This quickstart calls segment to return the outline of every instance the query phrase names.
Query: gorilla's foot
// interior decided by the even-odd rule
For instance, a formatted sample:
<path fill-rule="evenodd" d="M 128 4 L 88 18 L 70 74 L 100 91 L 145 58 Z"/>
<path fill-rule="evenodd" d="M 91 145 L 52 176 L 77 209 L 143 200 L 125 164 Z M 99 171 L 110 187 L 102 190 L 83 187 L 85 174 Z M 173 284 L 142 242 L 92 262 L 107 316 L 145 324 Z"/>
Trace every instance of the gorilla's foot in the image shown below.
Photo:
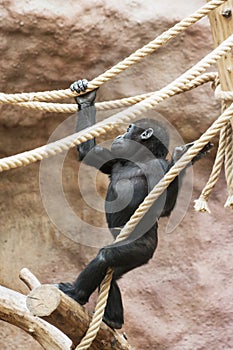
<path fill-rule="evenodd" d="M 121 322 L 116 321 L 118 320 L 112 320 L 108 319 L 105 315 L 103 318 L 103 320 L 107 325 L 113 329 L 121 329 L 123 325 L 123 323 Z"/>
<path fill-rule="evenodd" d="M 74 286 L 73 284 L 69 283 L 61 283 L 54 285 L 64 293 L 73 299 L 81 305 L 82 305 L 86 304 L 88 300 L 86 297 L 86 293 L 80 290 L 77 290 Z"/>

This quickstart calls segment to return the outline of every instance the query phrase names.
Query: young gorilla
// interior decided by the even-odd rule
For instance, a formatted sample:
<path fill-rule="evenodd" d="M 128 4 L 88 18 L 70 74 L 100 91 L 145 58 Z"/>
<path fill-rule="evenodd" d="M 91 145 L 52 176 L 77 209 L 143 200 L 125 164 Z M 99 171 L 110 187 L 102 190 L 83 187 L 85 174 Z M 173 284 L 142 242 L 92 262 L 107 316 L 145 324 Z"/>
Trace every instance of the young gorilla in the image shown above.
<path fill-rule="evenodd" d="M 171 162 L 166 160 L 169 143 L 169 136 L 166 129 L 160 122 L 146 119 L 141 119 L 128 127 L 126 133 L 116 138 L 111 145 L 111 150 L 96 146 L 95 139 L 84 142 L 77 147 L 79 154 L 79 159 L 91 166 L 95 167 L 104 173 L 109 175 L 110 182 L 107 193 L 105 206 L 107 223 L 112 235 L 116 238 L 122 228 L 127 222 L 143 200 L 171 167 L 187 150 L 192 144 L 175 148 Z M 82 305 L 86 303 L 91 295 L 100 285 L 109 267 L 113 268 L 114 272 L 104 317 L 104 321 L 113 328 L 121 328 L 124 322 L 121 294 L 116 281 L 125 273 L 148 262 L 152 257 L 157 245 L 157 237 L 158 219 L 162 216 L 168 216 L 171 212 L 175 205 L 178 193 L 178 176 L 169 186 L 167 190 L 161 195 L 128 238 L 123 241 L 102 248 L 97 255 L 80 274 L 74 283 L 60 283 L 59 288 Z M 95 124 L 95 109 L 94 102 L 96 93 L 94 91 L 75 98 L 79 109 L 78 131 Z M 74 92 L 86 91 L 87 81 L 82 80 L 70 85 Z M 193 161 L 199 160 L 206 153 L 212 145 L 208 144 Z M 184 170 L 180 176 L 184 175 Z"/>

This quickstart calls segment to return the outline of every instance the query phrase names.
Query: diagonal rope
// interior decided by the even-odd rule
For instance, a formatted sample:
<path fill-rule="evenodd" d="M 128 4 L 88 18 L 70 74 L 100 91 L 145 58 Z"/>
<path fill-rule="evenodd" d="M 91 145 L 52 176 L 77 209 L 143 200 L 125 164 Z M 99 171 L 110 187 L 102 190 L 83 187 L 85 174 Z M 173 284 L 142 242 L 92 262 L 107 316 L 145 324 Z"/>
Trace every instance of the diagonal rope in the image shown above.
<path fill-rule="evenodd" d="M 23 108 L 39 110 L 48 112 L 65 113 L 75 113 L 77 110 L 77 104 L 54 103 L 40 102 L 23 102 L 19 103 L 15 103 L 15 105 Z M 100 111 L 128 107 L 137 103 L 153 95 L 156 92 L 151 92 L 149 93 L 143 94 L 111 101 L 100 102 L 95 104 L 97 110 Z M 218 76 L 217 72 L 208 72 L 196 78 L 189 83 L 184 86 L 183 91 L 177 91 L 177 94 L 193 89 L 205 83 L 215 80 Z"/>
<path fill-rule="evenodd" d="M 189 27 L 207 15 L 211 11 L 224 3 L 227 0 L 212 0 L 203 6 L 191 15 L 188 17 L 182 20 L 174 26 L 160 35 L 152 41 L 136 51 L 128 57 L 100 75 L 88 83 L 89 88 L 86 92 L 97 88 L 117 75 L 136 63 L 140 61 L 145 57 L 151 54 L 159 48 L 166 44 L 168 41 L 184 31 Z M 77 95 L 69 89 L 59 90 L 39 92 L 24 93 L 10 94 L 0 93 L 0 103 L 9 103 L 33 101 L 49 100 L 60 99 L 70 97 Z"/>
<path fill-rule="evenodd" d="M 9 169 L 27 165 L 34 162 L 56 155 L 92 138 L 105 133 L 117 124 L 135 119 L 143 114 L 147 111 L 153 108 L 161 102 L 177 93 L 177 91 L 183 91 L 184 86 L 191 81 L 202 74 L 209 66 L 213 64 L 228 51 L 230 51 L 233 44 L 233 35 L 232 35 L 194 66 L 168 85 L 152 95 L 152 96 L 121 112 L 80 132 L 74 134 L 60 140 L 27 152 L 0 159 L 0 171 L 9 170 Z"/>

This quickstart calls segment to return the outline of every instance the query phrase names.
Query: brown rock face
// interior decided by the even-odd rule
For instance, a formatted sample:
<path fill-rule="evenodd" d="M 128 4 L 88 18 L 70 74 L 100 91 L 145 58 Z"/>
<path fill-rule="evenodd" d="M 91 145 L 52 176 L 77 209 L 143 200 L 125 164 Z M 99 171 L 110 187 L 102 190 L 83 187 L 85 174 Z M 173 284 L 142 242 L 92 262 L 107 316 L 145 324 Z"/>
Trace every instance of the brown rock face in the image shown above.
<path fill-rule="evenodd" d="M 232 328 L 233 324 L 232 279 L 233 272 L 232 245 L 232 212 L 222 209 L 227 195 L 223 175 L 210 202 L 213 216 L 197 214 L 192 210 L 192 199 L 197 197 L 205 183 L 212 165 L 211 160 L 202 160 L 195 168 L 194 184 L 189 175 L 177 208 L 170 220 L 170 234 L 166 233 L 167 220 L 161 219 L 159 225 L 160 242 L 154 258 L 149 264 L 128 274 L 120 281 L 125 307 L 125 323 L 124 330 L 135 349 L 176 350 L 223 350 L 233 349 Z M 90 80 L 154 38 L 202 5 L 203 1 L 188 2 L 183 0 L 147 1 L 75 1 L 1 1 L 0 8 L 1 90 L 7 93 L 59 89 L 67 88 L 73 80 L 84 77 Z M 26 289 L 18 279 L 18 272 L 23 267 L 28 267 L 44 282 L 72 281 L 89 260 L 96 254 L 97 248 L 112 240 L 107 232 L 103 210 L 103 200 L 108 180 L 104 175 L 95 174 L 91 169 L 78 165 L 74 148 L 65 158 L 53 157 L 45 165 L 45 171 L 37 164 L 1 173 L 0 192 L 0 212 L 1 224 L 0 247 L 1 285 L 27 293 Z M 207 19 L 197 24 L 156 52 L 100 88 L 98 95 L 99 101 L 129 96 L 159 89 L 169 83 L 207 54 L 213 47 Z M 72 133 L 75 125 L 75 118 L 67 115 L 25 110 L 13 105 L 1 105 L 0 122 L 0 156 L 4 157 L 43 145 L 52 137 L 56 139 Z M 219 103 L 214 99 L 212 89 L 207 85 L 168 100 L 146 116 L 151 117 L 157 113 L 168 121 L 187 142 L 200 136 L 220 112 Z M 38 345 L 20 330 L 0 322 L 0 349 L 40 349 Z M 97 115 L 99 120 L 116 112 L 111 111 Z M 195 191 L 189 206 L 193 187 Z M 97 176 L 97 184 L 95 189 L 95 176 Z M 111 134 L 107 139 L 115 137 Z"/>

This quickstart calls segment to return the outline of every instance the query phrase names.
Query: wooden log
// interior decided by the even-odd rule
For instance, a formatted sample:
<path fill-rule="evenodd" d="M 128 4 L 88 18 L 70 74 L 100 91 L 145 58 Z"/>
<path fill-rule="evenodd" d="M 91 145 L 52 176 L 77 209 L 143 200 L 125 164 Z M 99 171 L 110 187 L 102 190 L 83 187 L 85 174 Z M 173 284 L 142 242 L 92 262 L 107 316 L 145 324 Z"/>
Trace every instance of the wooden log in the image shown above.
<path fill-rule="evenodd" d="M 20 272 L 19 277 L 28 287 L 32 291 L 27 298 L 27 305 L 30 311 L 35 315 L 41 317 L 61 330 L 72 339 L 75 346 L 78 344 L 85 333 L 91 320 L 91 314 L 83 307 L 67 296 L 52 285 L 41 285 L 39 280 L 35 277 L 29 269 L 23 268 Z M 114 331 L 104 323 L 102 323 L 101 328 L 97 337 L 90 348 L 90 350 L 104 349 L 108 350 L 132 350 L 125 337 Z"/>
<path fill-rule="evenodd" d="M 231 35 L 233 34 L 233 0 L 227 0 L 225 3 L 209 13 L 208 15 L 210 23 L 214 41 L 214 46 L 216 47 Z M 223 91 L 233 91 L 233 54 L 232 50 L 223 56 L 217 61 L 217 65 L 221 87 Z M 231 101 L 227 101 L 226 104 L 227 107 L 233 102 Z"/>
<path fill-rule="evenodd" d="M 28 308 L 33 315 L 39 316 L 59 329 L 70 338 L 75 346 L 77 346 L 87 331 L 91 318 L 90 314 L 83 307 L 63 293 L 54 286 L 45 284 L 33 289 L 27 297 L 26 303 Z M 132 349 L 124 337 L 120 335 L 105 324 L 103 322 L 96 338 L 90 348 L 90 350 L 98 350 L 102 349 L 109 350 L 128 350 Z"/>
<path fill-rule="evenodd" d="M 0 285 L 0 319 L 16 326 L 22 329 L 32 336 L 35 340 L 39 342 L 44 349 L 48 350 L 70 350 L 72 347 L 72 343 L 70 339 L 59 330 L 50 324 L 43 320 L 37 317 L 34 317 L 28 310 L 26 306 L 26 297 L 18 292 L 11 290 Z"/>
<path fill-rule="evenodd" d="M 38 280 L 34 274 L 32 274 L 30 270 L 26 268 L 24 268 L 20 271 L 19 276 L 19 278 L 26 284 L 30 291 L 31 290 L 41 285 L 40 281 Z"/>
<path fill-rule="evenodd" d="M 233 34 L 233 0 L 227 0 L 223 5 L 214 10 L 209 13 L 209 19 L 214 40 L 215 47 L 219 45 L 223 41 Z M 233 50 L 232 50 L 220 58 L 217 63 L 219 77 L 222 91 L 229 91 L 233 92 Z M 226 202 L 224 207 L 228 207 L 233 208 L 233 186 L 232 179 L 233 173 L 232 156 L 231 152 L 233 152 L 232 148 L 232 144 L 228 144 L 226 153 L 225 154 L 225 170 L 226 178 L 228 185 L 228 190 L 229 194 Z M 228 108 L 233 102 L 233 100 L 223 100 L 222 103 L 222 107 Z M 233 131 L 233 116 L 231 119 L 231 125 Z"/>

